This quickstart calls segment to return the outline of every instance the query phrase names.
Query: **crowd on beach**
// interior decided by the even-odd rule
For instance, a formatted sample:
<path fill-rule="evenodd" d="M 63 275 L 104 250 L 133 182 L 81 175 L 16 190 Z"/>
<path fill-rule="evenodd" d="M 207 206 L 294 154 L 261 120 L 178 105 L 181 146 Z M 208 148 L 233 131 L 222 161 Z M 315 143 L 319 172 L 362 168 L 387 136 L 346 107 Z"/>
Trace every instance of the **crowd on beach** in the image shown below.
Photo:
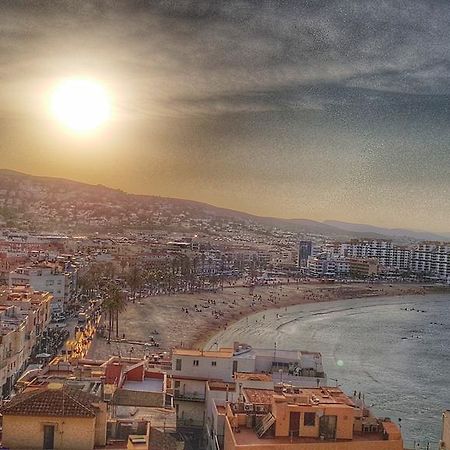
<path fill-rule="evenodd" d="M 330 301 L 348 298 L 369 297 L 376 295 L 398 295 L 422 293 L 423 289 L 418 286 L 371 286 L 367 284 L 355 286 L 343 285 L 307 285 L 289 284 L 277 284 L 269 286 L 238 286 L 210 292 L 144 298 L 133 307 L 129 306 L 123 314 L 123 321 L 127 323 L 133 339 L 146 341 L 153 327 L 161 331 L 157 339 L 160 349 L 168 351 L 181 343 L 184 347 L 201 348 L 204 342 L 214 334 L 226 328 L 232 323 L 247 316 L 248 324 L 275 318 L 280 320 L 289 305 Z M 101 342 L 95 347 L 101 353 L 103 346 Z M 251 314 L 262 313 L 252 318 Z M 267 312 L 273 309 L 273 313 Z"/>

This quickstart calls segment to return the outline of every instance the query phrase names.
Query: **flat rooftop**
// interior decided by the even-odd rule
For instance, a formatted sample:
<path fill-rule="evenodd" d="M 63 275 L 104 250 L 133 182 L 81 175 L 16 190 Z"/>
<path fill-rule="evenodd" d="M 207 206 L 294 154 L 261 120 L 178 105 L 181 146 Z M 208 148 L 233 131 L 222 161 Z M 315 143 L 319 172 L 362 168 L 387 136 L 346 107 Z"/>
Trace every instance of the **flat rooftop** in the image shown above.
<path fill-rule="evenodd" d="M 235 378 L 236 380 L 245 381 L 253 381 L 270 382 L 274 379 L 273 378 L 271 374 L 255 373 L 251 373 L 237 372 L 239 373 L 235 373 Z"/>
<path fill-rule="evenodd" d="M 275 393 L 272 389 L 262 389 L 244 388 L 243 391 L 244 396 L 250 403 L 257 404 L 271 404 L 273 397 Z"/>
<path fill-rule="evenodd" d="M 272 399 L 276 401 L 286 401 L 290 403 L 299 403 L 299 398 L 303 398 L 307 396 L 309 400 L 308 404 L 317 405 L 323 404 L 328 406 L 333 405 L 345 405 L 351 407 L 356 407 L 356 406 L 352 399 L 345 394 L 341 389 L 334 387 L 306 388 L 293 388 L 286 386 L 282 392 L 276 392 L 271 389 L 264 389 L 244 388 L 243 392 L 248 402 L 256 404 L 268 404 L 272 403 Z"/>
<path fill-rule="evenodd" d="M 321 359 L 322 356 L 320 352 L 314 352 L 303 350 L 287 350 L 270 348 L 270 349 L 255 348 L 251 348 L 239 354 L 234 356 L 240 358 L 248 358 L 249 356 L 253 356 L 273 358 L 276 356 L 277 358 L 291 360 L 295 361 L 305 357 Z"/>
<path fill-rule="evenodd" d="M 142 381 L 126 381 L 122 387 L 124 389 L 133 391 L 148 392 L 163 392 L 164 384 L 162 379 L 152 378 L 147 378 Z"/>
<path fill-rule="evenodd" d="M 207 351 L 188 349 L 174 349 L 172 353 L 177 356 L 192 356 L 218 358 L 231 358 L 233 355 L 233 349 L 221 349 L 217 351 Z"/>

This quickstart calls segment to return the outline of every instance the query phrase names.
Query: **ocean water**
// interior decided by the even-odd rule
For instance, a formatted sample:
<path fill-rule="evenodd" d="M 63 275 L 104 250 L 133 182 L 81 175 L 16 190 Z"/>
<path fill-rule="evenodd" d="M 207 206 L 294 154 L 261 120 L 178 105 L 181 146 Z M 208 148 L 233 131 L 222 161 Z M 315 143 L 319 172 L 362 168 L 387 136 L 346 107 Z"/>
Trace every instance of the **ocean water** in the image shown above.
<path fill-rule="evenodd" d="M 278 348 L 318 351 L 322 353 L 324 366 L 330 386 L 337 384 L 349 394 L 355 390 L 364 394 L 366 404 L 379 416 L 390 418 L 401 426 L 404 439 L 408 441 L 439 442 L 442 412 L 450 407 L 450 294 L 439 295 L 368 298 L 302 305 L 259 313 L 235 323 L 209 341 L 206 348 L 229 345 L 236 341 L 248 343 L 256 347 L 273 348 L 275 341 Z"/>

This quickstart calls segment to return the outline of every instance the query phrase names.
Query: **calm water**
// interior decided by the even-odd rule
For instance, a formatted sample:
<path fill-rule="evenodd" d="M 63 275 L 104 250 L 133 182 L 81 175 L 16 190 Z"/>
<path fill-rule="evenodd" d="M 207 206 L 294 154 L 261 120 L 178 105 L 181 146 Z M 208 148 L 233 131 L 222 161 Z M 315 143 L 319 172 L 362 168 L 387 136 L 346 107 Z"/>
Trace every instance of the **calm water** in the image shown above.
<path fill-rule="evenodd" d="M 404 439 L 437 442 L 440 436 L 441 422 L 441 413 L 450 407 L 450 295 L 429 295 L 347 300 L 322 304 L 303 305 L 256 314 L 231 326 L 211 340 L 207 347 L 211 347 L 216 341 L 221 345 L 229 345 L 235 340 L 262 347 L 272 347 L 276 341 L 278 348 L 322 351 L 324 365 L 330 384 L 338 383 L 346 392 L 351 393 L 356 390 L 364 393 L 366 402 L 377 415 L 390 418 L 397 422 L 400 417 Z"/>

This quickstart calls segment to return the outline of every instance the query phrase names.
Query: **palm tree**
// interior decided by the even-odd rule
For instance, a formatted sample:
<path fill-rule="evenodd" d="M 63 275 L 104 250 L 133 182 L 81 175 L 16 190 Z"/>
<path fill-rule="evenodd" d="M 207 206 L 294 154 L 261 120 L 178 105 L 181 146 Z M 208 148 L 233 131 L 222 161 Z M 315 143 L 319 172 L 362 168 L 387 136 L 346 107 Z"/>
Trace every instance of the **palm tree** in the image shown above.
<path fill-rule="evenodd" d="M 221 266 L 220 271 L 221 269 L 220 278 L 220 285 L 222 292 L 224 288 L 224 273 L 226 265 L 225 266 L 226 259 L 224 254 L 222 254 L 221 257 Z"/>
<path fill-rule="evenodd" d="M 116 337 L 118 340 L 119 336 L 119 315 L 125 311 L 127 306 L 125 297 L 122 292 L 120 289 L 116 300 L 116 308 L 115 313 L 116 313 L 115 317 L 116 325 Z"/>
<path fill-rule="evenodd" d="M 123 312 L 126 308 L 126 304 L 124 296 L 121 290 L 115 284 L 111 284 L 106 291 L 104 299 L 102 303 L 102 310 L 106 313 L 108 321 L 108 343 L 112 342 L 111 341 L 111 335 L 114 330 L 114 324 L 116 329 L 116 338 L 120 337 L 119 336 L 119 314 Z"/>
<path fill-rule="evenodd" d="M 131 291 L 132 299 L 133 297 L 133 302 L 135 302 L 135 295 L 137 290 L 141 287 L 143 279 L 142 280 L 142 275 L 140 269 L 135 265 L 133 265 L 128 271 L 126 274 L 125 278 Z"/>
<path fill-rule="evenodd" d="M 205 281 L 205 275 L 204 270 L 206 258 L 206 256 L 204 252 L 202 252 L 200 256 L 200 260 L 201 264 L 200 269 L 200 290 L 202 290 L 204 289 Z"/>
<path fill-rule="evenodd" d="M 192 261 L 191 270 L 191 277 L 190 275 L 191 281 L 191 292 L 199 290 L 198 289 L 198 269 L 199 257 L 195 256 Z"/>

